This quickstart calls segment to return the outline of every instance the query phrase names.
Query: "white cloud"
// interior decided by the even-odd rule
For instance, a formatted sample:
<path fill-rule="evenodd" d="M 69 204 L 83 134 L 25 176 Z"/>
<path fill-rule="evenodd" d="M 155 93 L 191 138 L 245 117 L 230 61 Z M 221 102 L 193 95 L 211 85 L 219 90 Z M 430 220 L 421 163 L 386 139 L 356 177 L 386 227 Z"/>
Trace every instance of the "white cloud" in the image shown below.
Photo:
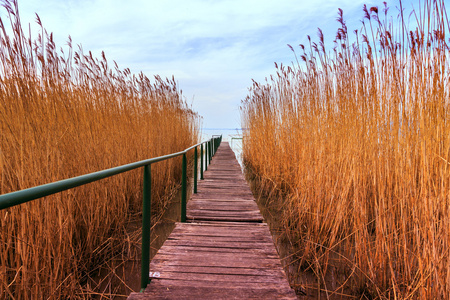
<path fill-rule="evenodd" d="M 116 60 L 121 68 L 129 67 L 135 73 L 142 71 L 150 77 L 155 74 L 175 77 L 188 100 L 194 96 L 194 109 L 204 115 L 204 127 L 239 127 L 239 114 L 238 109 L 241 100 L 245 97 L 252 78 L 260 82 L 274 72 L 274 62 L 290 63 L 295 58 L 286 44 L 296 45 L 307 42 L 306 34 L 316 40 L 317 27 L 322 27 L 330 48 L 338 25 L 336 19 L 338 7 L 342 8 L 350 28 L 357 28 L 362 17 L 362 3 L 382 5 L 381 1 L 344 0 L 320 1 L 269 1 L 245 0 L 241 1 L 223 0 L 158 1 L 138 0 L 120 1 L 116 0 L 19 0 L 23 23 L 34 22 L 34 12 L 38 12 L 47 31 L 53 31 L 57 45 L 63 46 L 70 34 L 75 44 L 82 44 L 85 51 L 90 50 L 98 57 L 103 49 L 109 60 Z M 397 2 L 389 1 L 393 10 Z"/>

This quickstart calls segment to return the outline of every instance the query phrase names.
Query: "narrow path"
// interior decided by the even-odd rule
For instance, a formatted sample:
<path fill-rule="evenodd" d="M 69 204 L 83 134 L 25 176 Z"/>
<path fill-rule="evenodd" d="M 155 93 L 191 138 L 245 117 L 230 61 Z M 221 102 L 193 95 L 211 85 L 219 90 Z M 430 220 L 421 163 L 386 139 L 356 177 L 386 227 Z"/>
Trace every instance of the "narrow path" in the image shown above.
<path fill-rule="evenodd" d="M 156 275 L 143 293 L 132 293 L 128 299 L 284 299 L 297 299 L 294 291 L 290 288 L 271 237 L 267 224 L 263 220 L 249 187 L 246 182 L 233 152 L 227 143 L 223 141 L 198 186 L 198 193 L 193 195 L 188 204 L 187 217 L 190 223 L 179 223 L 151 262 L 150 269 Z"/>

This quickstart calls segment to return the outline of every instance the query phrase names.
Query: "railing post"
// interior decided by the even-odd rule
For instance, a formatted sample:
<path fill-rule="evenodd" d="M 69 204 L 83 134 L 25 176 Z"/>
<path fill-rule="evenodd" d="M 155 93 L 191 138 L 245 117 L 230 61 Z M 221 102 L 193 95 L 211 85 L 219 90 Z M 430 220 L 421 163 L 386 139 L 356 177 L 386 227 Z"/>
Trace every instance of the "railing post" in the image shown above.
<path fill-rule="evenodd" d="M 212 159 L 213 153 L 213 144 L 212 140 L 211 139 L 209 143 L 210 143 L 209 147 L 210 149 L 209 158 L 209 162 L 210 164 Z"/>
<path fill-rule="evenodd" d="M 206 149 L 205 147 L 205 171 L 209 170 L 208 169 L 208 167 L 209 157 L 208 159 L 209 148 L 208 146 L 209 142 L 206 142 L 205 145 Z"/>
<path fill-rule="evenodd" d="M 202 181 L 204 179 L 203 172 L 204 165 L 203 160 L 203 144 L 201 144 L 200 160 L 201 162 L 201 177 L 200 177 Z"/>
<path fill-rule="evenodd" d="M 144 166 L 143 183 L 143 200 L 142 223 L 142 230 L 141 269 L 141 292 L 143 292 L 150 281 L 149 268 L 150 260 L 150 239 L 151 217 L 151 164 Z"/>
<path fill-rule="evenodd" d="M 198 151 L 197 147 L 195 147 L 194 158 L 194 193 L 197 193 L 197 184 L 198 170 L 197 172 L 198 164 Z"/>
<path fill-rule="evenodd" d="M 187 164 L 186 153 L 183 154 L 182 167 L 182 187 L 181 216 L 181 222 L 186 222 L 186 215 L 187 187 L 186 176 L 188 175 L 186 174 L 187 168 Z"/>

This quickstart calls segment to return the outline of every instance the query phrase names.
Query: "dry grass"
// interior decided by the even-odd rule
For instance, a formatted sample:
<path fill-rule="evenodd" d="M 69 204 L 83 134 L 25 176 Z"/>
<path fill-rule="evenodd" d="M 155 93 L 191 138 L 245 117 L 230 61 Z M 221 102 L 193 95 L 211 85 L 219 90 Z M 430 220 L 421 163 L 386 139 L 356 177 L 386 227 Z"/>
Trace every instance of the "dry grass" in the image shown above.
<path fill-rule="evenodd" d="M 266 192 L 276 194 L 271 199 L 284 208 L 283 225 L 301 263 L 299 272 L 309 269 L 314 271 L 323 288 L 327 290 L 327 275 L 340 273 L 343 280 L 335 283 L 360 296 L 369 298 L 448 299 L 450 294 L 450 148 L 449 25 L 443 1 L 425 1 L 421 8 L 411 15 L 411 22 L 417 20 L 418 28 L 407 30 L 408 15 L 399 14 L 398 23 L 392 23 L 385 15 L 385 8 L 364 8 L 363 28 L 355 33 L 348 32 L 340 10 L 338 18 L 341 24 L 336 37 L 335 49 L 330 53 L 325 50 L 323 37 L 319 31 L 319 44 L 311 42 L 309 51 L 304 50 L 299 57 L 305 66 L 279 67 L 276 75 L 266 84 L 255 83 L 241 107 L 243 127 L 248 128 L 244 136 L 244 164 L 257 176 Z M 349 34 L 356 41 L 351 44 Z"/>
<path fill-rule="evenodd" d="M 99 59 L 83 52 L 81 47 L 76 51 L 72 48 L 70 38 L 67 52 L 57 51 L 51 36 L 43 28 L 35 41 L 23 32 L 15 0 L 1 2 L 10 19 L 0 22 L 0 194 L 5 193 L 165 154 L 180 151 L 198 141 L 199 118 L 184 102 L 174 80 L 164 80 L 157 76 L 153 83 L 142 74 L 132 75 L 128 69 L 120 70 L 116 63 L 112 68 L 104 56 Z M 126 256 L 137 235 L 128 233 L 127 224 L 136 219 L 141 208 L 142 170 L 137 170 L 15 207 L 0 212 L 0 298 L 23 299 L 68 298 L 88 297 L 84 284 L 95 269 L 111 256 L 121 252 Z M 168 196 L 181 177 L 181 162 L 179 158 L 152 165 L 153 209 L 161 211 L 167 203 Z"/>

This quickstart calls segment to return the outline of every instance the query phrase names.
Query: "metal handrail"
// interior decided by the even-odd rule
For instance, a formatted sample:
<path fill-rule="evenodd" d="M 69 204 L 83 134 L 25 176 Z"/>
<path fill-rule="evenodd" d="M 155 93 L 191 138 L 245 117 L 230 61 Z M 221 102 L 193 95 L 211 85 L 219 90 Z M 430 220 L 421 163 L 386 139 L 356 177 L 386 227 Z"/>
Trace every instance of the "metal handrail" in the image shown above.
<path fill-rule="evenodd" d="M 182 151 L 124 165 L 58 181 L 26 189 L 5 194 L 0 195 L 0 210 L 25 203 L 40 198 L 83 185 L 122 173 L 141 167 L 144 167 L 143 182 L 143 200 L 142 225 L 141 293 L 150 281 L 149 259 L 150 249 L 151 189 L 151 164 L 179 156 L 183 155 L 182 166 L 182 183 L 181 216 L 181 222 L 186 222 L 187 182 L 187 159 L 186 155 L 188 151 L 195 149 L 194 160 L 194 193 L 197 193 L 198 167 L 198 148 L 200 145 L 201 173 L 201 179 L 203 179 L 203 167 L 206 169 L 222 140 L 222 136 L 216 137 L 215 137 L 192 146 Z M 205 162 L 203 162 L 203 145 L 205 145 Z"/>

